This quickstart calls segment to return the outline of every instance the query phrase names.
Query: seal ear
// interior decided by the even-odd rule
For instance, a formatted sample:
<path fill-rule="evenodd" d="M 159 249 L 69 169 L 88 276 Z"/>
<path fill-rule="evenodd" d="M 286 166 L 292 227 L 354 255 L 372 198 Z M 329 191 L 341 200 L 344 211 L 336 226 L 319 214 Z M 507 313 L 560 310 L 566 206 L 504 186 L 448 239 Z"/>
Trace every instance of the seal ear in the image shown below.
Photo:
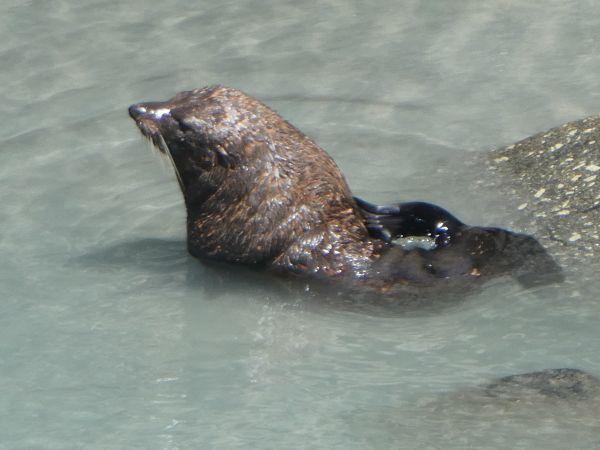
<path fill-rule="evenodd" d="M 233 159 L 225 150 L 221 145 L 216 145 L 211 148 L 215 151 L 217 158 L 219 164 L 224 167 L 230 169 L 234 169 L 234 164 Z"/>

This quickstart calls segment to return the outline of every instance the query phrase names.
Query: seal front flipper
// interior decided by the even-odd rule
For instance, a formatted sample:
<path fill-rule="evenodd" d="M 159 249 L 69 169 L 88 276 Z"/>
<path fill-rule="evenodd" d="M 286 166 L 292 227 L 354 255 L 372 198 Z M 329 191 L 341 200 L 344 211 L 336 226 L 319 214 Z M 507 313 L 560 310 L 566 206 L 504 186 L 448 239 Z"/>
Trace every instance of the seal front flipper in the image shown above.
<path fill-rule="evenodd" d="M 359 207 L 364 213 L 376 215 L 390 215 L 399 214 L 400 210 L 399 205 L 376 205 L 368 202 L 357 197 L 353 197 Z"/>
<path fill-rule="evenodd" d="M 365 219 L 367 229 L 372 236 L 390 243 L 395 239 L 410 236 L 428 236 L 433 238 L 437 247 L 449 245 L 453 235 L 466 225 L 446 210 L 436 205 L 425 202 L 408 202 L 390 205 L 374 205 L 359 198 L 353 197 Z"/>
<path fill-rule="evenodd" d="M 365 220 L 365 224 L 370 235 L 376 239 L 380 239 L 391 244 L 393 240 L 400 236 L 399 229 L 400 229 L 402 220 L 399 216 L 399 210 L 397 207 L 384 205 L 385 206 L 375 205 L 365 201 L 355 196 L 354 198 Z"/>
<path fill-rule="evenodd" d="M 501 228 L 485 227 L 469 227 L 471 237 L 466 238 L 470 241 L 469 247 L 474 256 L 475 264 L 487 266 L 487 270 L 495 274 L 510 273 L 523 287 L 532 288 L 551 283 L 564 281 L 564 275 L 562 269 L 542 245 L 532 236 L 525 234 L 509 231 Z"/>
<path fill-rule="evenodd" d="M 463 223 L 446 210 L 436 205 L 424 202 L 409 202 L 390 205 L 375 205 L 355 197 L 356 202 L 364 218 L 368 230 L 372 237 L 381 239 L 390 244 L 396 239 L 408 236 L 428 236 L 434 238 L 435 248 L 421 254 L 430 261 L 426 264 L 429 272 L 434 273 L 443 278 L 457 275 L 458 268 L 466 265 L 470 267 L 468 271 L 463 272 L 485 277 L 511 275 L 522 285 L 528 288 L 563 280 L 562 270 L 542 245 L 532 236 L 513 232 L 499 228 L 470 226 Z"/>
<path fill-rule="evenodd" d="M 455 235 L 451 245 L 446 248 L 461 254 L 469 255 L 472 262 L 472 273 L 485 278 L 489 278 L 501 276 L 511 276 L 520 284 L 527 288 L 563 281 L 564 277 L 561 268 L 541 244 L 533 237 L 526 234 L 517 233 L 499 228 L 470 226 L 466 226 Z M 447 249 L 439 249 L 440 253 Z"/>

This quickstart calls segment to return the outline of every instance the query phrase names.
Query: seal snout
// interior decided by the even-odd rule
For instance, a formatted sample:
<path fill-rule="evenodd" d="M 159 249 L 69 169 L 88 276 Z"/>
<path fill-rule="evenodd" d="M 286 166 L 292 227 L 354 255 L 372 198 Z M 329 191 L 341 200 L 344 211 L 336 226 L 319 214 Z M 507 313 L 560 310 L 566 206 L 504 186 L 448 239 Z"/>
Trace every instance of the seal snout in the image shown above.
<path fill-rule="evenodd" d="M 170 108 L 165 108 L 162 104 L 152 105 L 154 104 L 141 103 L 137 103 L 139 104 L 134 104 L 129 107 L 129 114 L 135 121 L 143 117 L 146 117 L 150 119 L 159 120 L 165 116 L 169 116 L 171 112 Z"/>
<path fill-rule="evenodd" d="M 133 104 L 128 109 L 130 117 L 135 120 L 136 120 L 142 115 L 146 113 L 147 111 L 146 107 L 143 106 L 143 104 Z"/>

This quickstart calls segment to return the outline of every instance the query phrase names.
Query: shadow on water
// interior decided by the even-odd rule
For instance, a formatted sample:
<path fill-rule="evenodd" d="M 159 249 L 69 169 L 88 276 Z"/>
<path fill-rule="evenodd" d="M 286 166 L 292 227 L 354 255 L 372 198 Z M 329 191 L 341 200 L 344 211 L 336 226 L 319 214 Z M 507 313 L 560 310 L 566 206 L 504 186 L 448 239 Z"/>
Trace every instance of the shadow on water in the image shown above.
<path fill-rule="evenodd" d="M 186 241 L 154 238 L 145 238 L 136 240 L 116 243 L 74 258 L 73 262 L 81 265 L 105 269 L 128 267 L 134 266 L 144 270 L 163 272 L 168 269 L 181 268 L 187 263 Z"/>
<path fill-rule="evenodd" d="M 204 301 L 215 301 L 222 297 L 246 299 L 251 298 L 291 305 L 319 313 L 331 310 L 387 317 L 426 316 L 439 314 L 460 308 L 483 291 L 481 287 L 475 287 L 471 292 L 438 292 L 424 296 L 404 296 L 396 298 L 383 298 L 377 295 L 358 294 L 342 285 L 335 286 L 317 281 L 277 276 L 266 271 L 260 267 L 251 267 L 211 261 L 201 261 L 189 255 L 184 240 L 152 238 L 145 238 L 115 243 L 74 258 L 70 262 L 81 268 L 114 273 L 132 268 L 148 274 L 148 278 L 157 279 L 162 276 L 177 280 L 170 287 L 175 288 L 181 282 L 181 289 L 200 292 Z M 485 288 L 510 296 L 526 291 L 509 280 L 499 279 L 486 284 Z"/>

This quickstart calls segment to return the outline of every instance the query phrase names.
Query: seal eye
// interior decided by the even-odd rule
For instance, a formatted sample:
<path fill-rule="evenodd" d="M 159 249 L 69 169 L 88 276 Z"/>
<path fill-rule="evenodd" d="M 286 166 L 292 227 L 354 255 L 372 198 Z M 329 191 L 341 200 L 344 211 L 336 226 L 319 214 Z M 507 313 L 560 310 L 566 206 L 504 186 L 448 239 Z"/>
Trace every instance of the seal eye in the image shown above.
<path fill-rule="evenodd" d="M 177 123 L 181 131 L 186 132 L 192 132 L 201 136 L 207 135 L 207 126 L 205 122 L 196 118 L 187 110 L 180 108 L 171 110 L 171 116 Z"/>
<path fill-rule="evenodd" d="M 178 120 L 176 119 L 178 125 L 181 131 L 186 132 L 195 132 L 194 128 L 188 123 L 190 122 Z"/>

